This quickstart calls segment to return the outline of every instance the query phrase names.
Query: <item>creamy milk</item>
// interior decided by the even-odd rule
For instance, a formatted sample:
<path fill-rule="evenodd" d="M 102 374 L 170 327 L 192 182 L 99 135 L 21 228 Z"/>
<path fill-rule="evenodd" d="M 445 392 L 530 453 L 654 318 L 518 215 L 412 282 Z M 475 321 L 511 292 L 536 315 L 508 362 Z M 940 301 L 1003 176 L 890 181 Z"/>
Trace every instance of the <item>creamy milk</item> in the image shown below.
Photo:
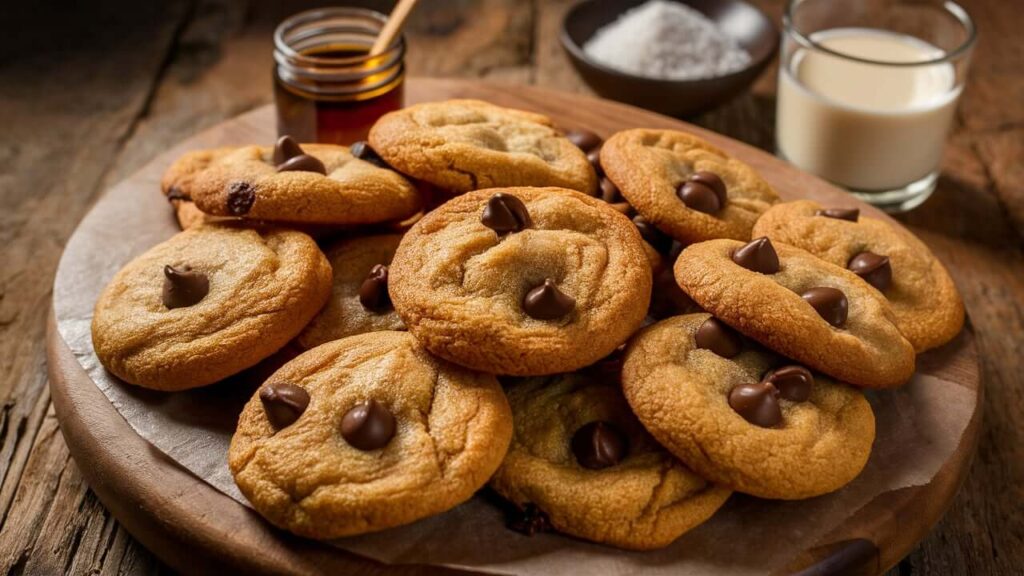
<path fill-rule="evenodd" d="M 790 61 L 791 65 L 780 71 L 777 117 L 777 143 L 782 155 L 795 165 L 840 185 L 862 191 L 896 189 L 923 178 L 937 169 L 952 121 L 959 92 L 953 67 L 948 63 L 907 67 L 862 63 L 799 47 Z M 884 31 L 861 28 L 838 28 L 813 34 L 810 38 L 818 44 L 843 54 L 881 62 L 911 62 L 932 60 L 945 54 L 939 49 L 917 38 Z"/>

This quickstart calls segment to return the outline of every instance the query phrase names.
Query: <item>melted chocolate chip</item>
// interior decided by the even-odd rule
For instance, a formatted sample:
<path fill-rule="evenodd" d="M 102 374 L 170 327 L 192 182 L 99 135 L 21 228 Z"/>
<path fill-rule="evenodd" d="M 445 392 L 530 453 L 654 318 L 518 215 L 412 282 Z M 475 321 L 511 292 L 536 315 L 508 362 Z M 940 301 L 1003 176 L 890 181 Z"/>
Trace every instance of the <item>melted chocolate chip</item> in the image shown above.
<path fill-rule="evenodd" d="M 767 373 L 761 381 L 771 383 L 778 391 L 781 398 L 796 402 L 803 402 L 809 398 L 814 380 L 812 373 L 805 367 L 798 365 L 788 365 L 776 369 Z"/>
<path fill-rule="evenodd" d="M 727 192 L 725 182 L 716 174 L 709 171 L 697 171 L 689 176 L 688 181 L 702 184 L 708 187 L 714 192 L 718 199 L 721 206 L 725 206 L 727 199 Z"/>
<path fill-rule="evenodd" d="M 732 260 L 743 268 L 764 274 L 773 274 L 779 271 L 780 267 L 778 256 L 768 237 L 760 237 L 737 249 L 732 255 Z"/>
<path fill-rule="evenodd" d="M 640 233 L 641 237 L 657 251 L 662 254 L 667 254 L 672 248 L 673 239 L 669 236 L 660 230 L 643 217 L 638 215 L 631 219 Z"/>
<path fill-rule="evenodd" d="M 604 171 L 600 163 L 600 148 L 597 148 L 588 152 L 586 156 L 588 161 L 594 169 L 599 179 L 605 176 Z"/>
<path fill-rule="evenodd" d="M 573 311 L 575 307 L 575 299 L 561 291 L 552 279 L 548 278 L 540 285 L 527 292 L 522 304 L 524 312 L 531 317 L 540 320 L 550 320 L 563 317 Z"/>
<path fill-rule="evenodd" d="M 377 264 L 371 268 L 369 273 L 360 286 L 359 291 L 359 300 L 363 307 L 368 310 L 379 313 L 389 310 L 392 306 L 388 290 L 388 278 L 389 270 L 388 266 L 381 264 Z"/>
<path fill-rule="evenodd" d="M 597 149 L 601 146 L 603 142 L 602 138 L 592 131 L 584 129 L 571 130 L 566 134 L 566 138 L 575 145 L 585 152 Z"/>
<path fill-rule="evenodd" d="M 488 200 L 481 216 L 481 223 L 496 232 L 499 236 L 523 230 L 533 225 L 525 204 L 515 196 L 498 192 Z"/>
<path fill-rule="evenodd" d="M 623 202 L 624 200 L 619 190 L 611 180 L 606 177 L 602 177 L 599 184 L 601 195 L 601 199 L 606 202 L 611 204 Z"/>
<path fill-rule="evenodd" d="M 394 417 L 388 409 L 378 401 L 372 399 L 355 405 L 344 415 L 341 425 L 341 433 L 346 442 L 358 449 L 364 451 L 376 450 L 387 445 L 395 433 L 396 425 Z"/>
<path fill-rule="evenodd" d="M 247 214 L 251 209 L 255 201 L 255 190 L 254 186 L 247 182 L 241 181 L 235 181 L 230 184 L 227 193 L 226 207 L 229 214 L 236 216 L 241 216 Z"/>
<path fill-rule="evenodd" d="M 880 291 L 885 291 L 891 286 L 892 276 L 891 264 L 888 257 L 866 251 L 858 254 L 851 258 L 846 267 Z"/>
<path fill-rule="evenodd" d="M 815 215 L 818 216 L 822 216 L 836 219 L 847 220 L 853 222 L 857 222 L 859 217 L 859 209 L 853 208 L 854 209 L 831 208 L 829 209 L 816 210 Z"/>
<path fill-rule="evenodd" d="M 778 399 L 779 392 L 771 383 L 762 381 L 758 383 L 744 384 L 734 387 L 729 393 L 728 400 L 730 407 L 746 420 L 755 425 L 767 428 L 773 427 L 783 419 Z"/>
<path fill-rule="evenodd" d="M 376 165 L 382 168 L 389 168 L 388 164 L 383 159 L 366 141 L 357 141 L 351 145 L 349 149 L 351 154 L 356 158 Z"/>
<path fill-rule="evenodd" d="M 719 198 L 715 193 L 712 188 L 700 182 L 688 181 L 682 184 L 678 191 L 678 196 L 687 207 L 696 211 L 709 214 L 715 214 L 721 210 L 722 204 Z"/>
<path fill-rule="evenodd" d="M 314 172 L 326 175 L 326 169 L 324 165 L 319 159 L 307 154 L 300 154 L 289 159 L 283 163 L 277 166 L 277 172 L 295 171 Z"/>
<path fill-rule="evenodd" d="M 742 351 L 742 340 L 737 332 L 716 318 L 710 317 L 698 328 L 695 334 L 695 341 L 697 348 L 706 349 L 724 358 L 733 358 Z"/>
<path fill-rule="evenodd" d="M 801 296 L 805 301 L 813 307 L 824 320 L 834 327 L 841 328 L 846 322 L 848 314 L 848 301 L 844 293 L 837 289 L 829 287 L 815 287 L 804 292 Z"/>
<path fill-rule="evenodd" d="M 168 191 L 166 198 L 169 202 L 178 201 L 190 201 L 191 199 L 189 195 L 183 192 L 179 187 L 173 186 Z"/>
<path fill-rule="evenodd" d="M 269 421 L 277 431 L 292 424 L 304 413 L 310 401 L 310 397 L 307 391 L 300 387 L 289 383 L 272 383 L 260 388 L 259 396 Z"/>
<path fill-rule="evenodd" d="M 162 292 L 162 300 L 165 307 L 172 309 L 191 306 L 201 301 L 209 293 L 209 281 L 207 276 L 201 272 L 193 271 L 188 265 L 178 268 L 167 265 L 163 269 L 165 277 Z"/>
<path fill-rule="evenodd" d="M 276 167 L 295 157 L 304 154 L 304 152 L 298 143 L 290 135 L 283 135 L 276 142 L 273 154 L 273 162 Z"/>
<path fill-rule="evenodd" d="M 577 461 L 583 467 L 596 470 L 607 468 L 617 464 L 628 454 L 628 440 L 613 424 L 602 421 L 596 421 L 587 424 L 576 431 L 571 441 L 571 447 Z"/>
<path fill-rule="evenodd" d="M 532 503 L 527 503 L 521 507 L 516 506 L 514 510 L 509 512 L 507 516 L 507 527 L 512 530 L 519 532 L 528 536 L 532 536 L 537 533 L 551 531 L 553 528 L 550 522 L 548 515 Z"/>

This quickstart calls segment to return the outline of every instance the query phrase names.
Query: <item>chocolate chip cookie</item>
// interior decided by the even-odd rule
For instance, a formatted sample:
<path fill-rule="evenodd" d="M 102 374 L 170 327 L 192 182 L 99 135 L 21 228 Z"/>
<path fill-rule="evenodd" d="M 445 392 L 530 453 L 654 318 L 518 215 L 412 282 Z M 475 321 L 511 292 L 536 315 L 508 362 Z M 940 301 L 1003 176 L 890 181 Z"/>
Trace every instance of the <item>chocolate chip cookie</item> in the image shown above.
<path fill-rule="evenodd" d="M 826 262 L 801 249 L 760 238 L 746 244 L 733 240 L 714 240 L 692 245 L 684 249 L 673 267 L 677 282 L 696 303 L 726 323 L 771 349 L 824 373 L 854 385 L 875 388 L 899 386 L 907 381 L 914 372 L 914 348 L 897 327 L 895 315 L 884 297 L 853 272 Z"/>
<path fill-rule="evenodd" d="M 109 371 L 129 383 L 160 390 L 181 390 L 213 383 L 253 365 L 277 351 L 298 334 L 326 302 L 331 286 L 331 267 L 309 235 L 283 229 L 255 229 L 229 224 L 206 224 L 181 232 L 131 261 L 115 275 L 99 297 L 92 322 L 92 339 L 97 356 Z"/>
<path fill-rule="evenodd" d="M 964 306 L 955 285 L 946 270 L 925 244 L 904 229 L 874 218 L 860 216 L 857 210 L 828 210 L 813 201 L 805 200 L 780 204 L 767 211 L 755 224 L 754 234 L 796 246 L 838 266 L 851 270 L 885 295 L 891 305 L 898 327 L 919 352 L 942 345 L 958 334 L 964 322 Z"/>
<path fill-rule="evenodd" d="M 229 465 L 238 487 L 259 513 L 277 526 L 304 537 L 328 539 L 386 529 L 442 512 L 470 498 L 489 478 L 502 461 L 511 439 L 512 421 L 508 403 L 495 377 L 457 367 L 427 354 L 407 332 L 380 331 L 329 342 L 300 355 L 273 374 L 243 409 L 228 453 Z"/>
<path fill-rule="evenodd" d="M 600 151 L 600 162 L 605 174 L 626 199 L 646 220 L 681 242 L 690 243 L 719 238 L 750 240 L 752 227 L 759 216 L 778 200 L 778 194 L 749 166 L 693 135 L 673 130 L 633 129 L 620 132 L 609 138 Z"/>
<path fill-rule="evenodd" d="M 388 292 L 389 266 L 401 239 L 400 234 L 361 237 L 341 240 L 327 250 L 327 257 L 333 269 L 333 289 L 327 304 L 299 336 L 298 341 L 301 346 L 308 349 L 329 341 L 371 331 L 404 329 L 401 319 L 394 310 Z"/>
<path fill-rule="evenodd" d="M 501 107 L 477 100 L 450 100 L 411 106 L 382 116 L 370 131 L 369 142 L 386 162 L 403 173 L 451 192 L 462 192 L 493 187 L 524 186 L 556 186 L 593 194 L 597 186 L 596 176 L 584 153 L 556 129 L 549 118 L 539 114 Z"/>
<path fill-rule="evenodd" d="M 727 499 L 732 491 L 703 480 L 655 442 L 631 412 L 616 382 L 581 372 L 509 382 L 506 388 L 515 424 L 511 447 L 502 465 L 491 480 L 491 487 L 520 507 L 544 515 L 555 529 L 578 537 L 623 548 L 641 550 L 664 547 L 684 533 L 708 519 Z"/>
<path fill-rule="evenodd" d="M 626 351 L 622 375 L 622 388 L 634 412 L 652 436 L 701 476 L 732 489 L 764 498 L 801 499 L 831 492 L 849 483 L 861 472 L 869 457 L 875 434 L 875 421 L 871 407 L 859 390 L 833 381 L 745 340 L 708 313 L 672 317 L 646 328 L 632 339 Z"/>
<path fill-rule="evenodd" d="M 574 191 L 557 188 L 507 188 L 476 191 L 452 199 L 417 222 L 403 238 L 390 268 L 389 287 L 394 306 L 404 323 L 428 350 L 450 361 L 482 371 L 510 375 L 539 375 L 570 371 L 596 362 L 620 345 L 641 325 L 650 299 L 652 275 L 637 228 L 628 219 L 602 201 Z"/>
<path fill-rule="evenodd" d="M 297 144 L 286 135 L 274 147 L 252 146 L 195 151 L 185 154 L 170 167 L 162 179 L 162 189 L 169 198 L 189 199 L 204 213 L 216 216 L 229 216 L 274 222 L 356 225 L 402 220 L 420 211 L 421 200 L 415 188 L 401 176 L 393 171 L 354 157 L 347 147 L 322 144 Z"/>

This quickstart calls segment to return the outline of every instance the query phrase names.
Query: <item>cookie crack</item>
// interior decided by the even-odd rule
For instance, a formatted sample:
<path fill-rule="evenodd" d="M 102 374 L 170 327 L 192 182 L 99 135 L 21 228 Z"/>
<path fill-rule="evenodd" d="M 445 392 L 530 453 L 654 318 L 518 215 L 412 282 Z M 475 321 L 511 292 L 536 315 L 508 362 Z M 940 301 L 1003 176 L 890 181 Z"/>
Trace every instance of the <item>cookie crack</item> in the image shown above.
<path fill-rule="evenodd" d="M 658 481 L 653 488 L 647 504 L 642 513 L 642 517 L 655 515 L 666 506 L 657 506 L 658 499 L 665 487 L 668 479 L 668 475 L 673 465 L 672 460 L 667 460 L 659 470 L 659 477 Z"/>
<path fill-rule="evenodd" d="M 462 175 L 466 177 L 470 180 L 472 190 L 476 190 L 479 189 L 479 184 L 478 179 L 475 173 L 461 169 L 455 166 L 455 161 L 453 160 L 448 162 L 447 169 L 456 173 Z"/>
<path fill-rule="evenodd" d="M 442 479 L 446 476 L 446 459 L 442 457 L 431 429 L 430 418 L 433 413 L 439 384 L 441 376 L 440 371 L 435 371 L 428 408 L 424 414 L 421 410 L 422 416 L 423 414 L 425 431 L 430 442 L 432 452 L 439 474 Z"/>

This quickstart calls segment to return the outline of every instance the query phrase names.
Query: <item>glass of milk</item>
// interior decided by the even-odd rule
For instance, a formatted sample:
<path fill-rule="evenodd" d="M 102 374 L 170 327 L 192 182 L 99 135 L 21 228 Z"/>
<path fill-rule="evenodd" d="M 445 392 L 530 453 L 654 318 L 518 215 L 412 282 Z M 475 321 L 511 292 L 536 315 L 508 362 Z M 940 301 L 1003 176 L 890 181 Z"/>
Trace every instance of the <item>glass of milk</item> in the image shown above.
<path fill-rule="evenodd" d="M 790 0 L 785 14 L 777 102 L 776 137 L 778 154 L 799 167 L 843 187 L 868 202 L 891 212 L 908 211 L 925 201 L 935 188 L 944 146 L 954 120 L 957 101 L 963 89 L 968 62 L 976 36 L 974 25 L 964 9 L 948 0 Z"/>

